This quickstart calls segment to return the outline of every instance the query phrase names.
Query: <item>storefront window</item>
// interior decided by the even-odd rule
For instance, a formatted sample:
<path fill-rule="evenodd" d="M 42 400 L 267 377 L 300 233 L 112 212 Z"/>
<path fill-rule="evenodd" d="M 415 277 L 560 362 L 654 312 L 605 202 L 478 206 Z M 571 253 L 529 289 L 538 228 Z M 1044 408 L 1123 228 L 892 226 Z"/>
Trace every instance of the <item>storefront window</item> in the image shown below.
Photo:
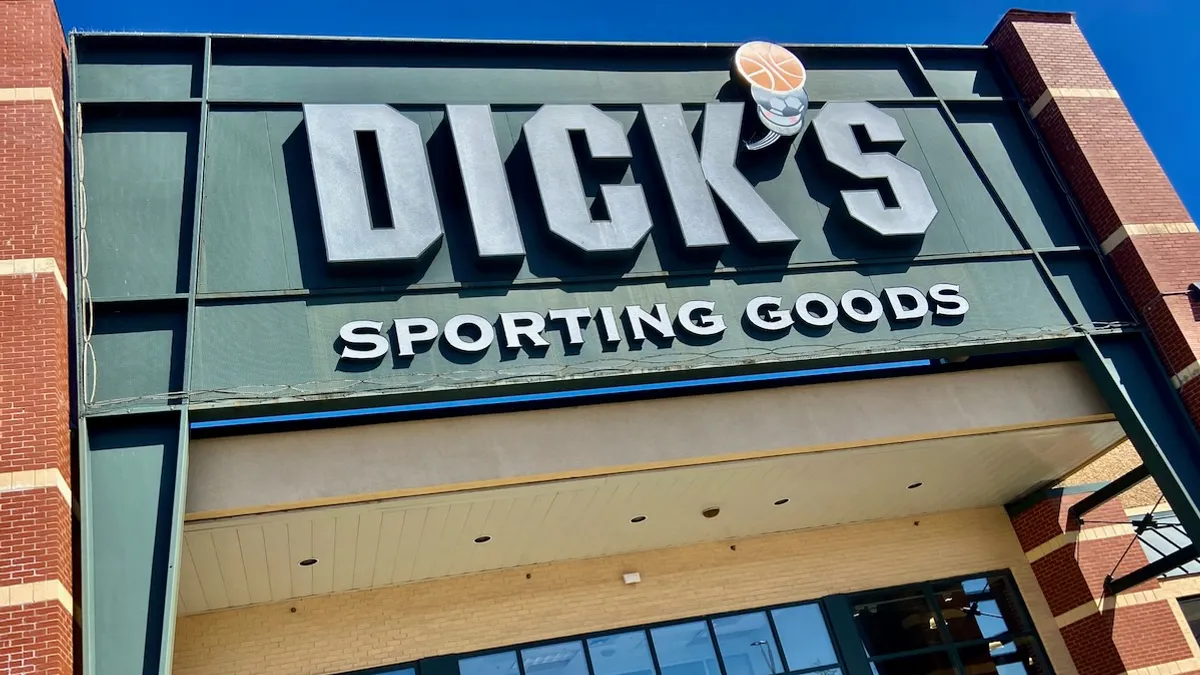
<path fill-rule="evenodd" d="M 881 675 L 948 675 L 960 673 L 974 675 L 1048 675 L 1048 670 L 1011 579 L 1005 575 L 991 575 L 923 585 L 907 589 L 867 594 L 854 599 L 853 611 L 860 638 L 875 673 Z"/>
<path fill-rule="evenodd" d="M 1007 586 L 1010 582 L 1005 577 L 990 577 L 965 580 L 949 584 L 935 586 L 935 597 L 954 641 L 961 642 L 989 638 L 1002 638 L 1010 633 L 1012 627 L 1023 628 L 1019 606 L 1012 602 L 1016 595 L 1009 592 Z"/>
<path fill-rule="evenodd" d="M 653 629 L 651 634 L 660 669 L 661 675 L 721 675 L 711 640 L 707 622 L 698 621 Z"/>
<path fill-rule="evenodd" d="M 1178 603 L 1193 635 L 1200 641 L 1200 596 L 1192 596 L 1178 599 Z"/>
<path fill-rule="evenodd" d="M 515 651 L 509 651 L 462 659 L 459 663 L 460 675 L 519 675 L 519 670 L 517 662 L 517 655 Z"/>
<path fill-rule="evenodd" d="M 872 675 L 958 675 L 948 654 L 944 652 L 933 652 L 919 655 L 896 657 L 871 663 Z"/>
<path fill-rule="evenodd" d="M 799 671 L 836 665 L 838 661 L 820 606 L 815 603 L 774 610 L 771 613 L 783 649 L 788 671 Z M 835 669 L 821 672 L 828 673 L 837 672 Z"/>
<path fill-rule="evenodd" d="M 774 675 L 784 672 L 784 668 L 776 648 L 772 630 L 765 612 L 754 613 L 713 619 L 713 626 L 724 664 L 726 675 Z"/>
<path fill-rule="evenodd" d="M 534 644 L 509 650 L 457 658 L 458 675 L 847 675 L 850 671 L 875 675 L 1052 675 L 1036 634 L 1010 576 L 1000 573 L 872 591 L 852 596 L 838 596 L 795 604 Z M 456 657 L 440 658 L 394 671 L 394 675 L 447 675 Z"/>
<path fill-rule="evenodd" d="M 587 641 L 588 650 L 595 675 L 654 675 L 654 666 L 645 630 L 593 638 Z"/>
<path fill-rule="evenodd" d="M 574 641 L 522 650 L 521 657 L 525 675 L 589 675 L 588 668 L 582 642 Z"/>
<path fill-rule="evenodd" d="M 914 590 L 868 596 L 856 602 L 854 609 L 854 617 L 862 638 L 863 646 L 869 656 L 876 657 L 901 652 L 906 652 L 943 644 L 943 640 L 936 621 L 934 612 L 928 598 L 919 590 Z"/>
<path fill-rule="evenodd" d="M 1030 638 L 1022 638 L 1010 643 L 1002 644 L 993 642 L 988 645 L 977 645 L 960 649 L 959 655 L 964 671 L 973 675 L 1046 675 L 1047 671 L 1041 667 L 1035 644 Z"/>

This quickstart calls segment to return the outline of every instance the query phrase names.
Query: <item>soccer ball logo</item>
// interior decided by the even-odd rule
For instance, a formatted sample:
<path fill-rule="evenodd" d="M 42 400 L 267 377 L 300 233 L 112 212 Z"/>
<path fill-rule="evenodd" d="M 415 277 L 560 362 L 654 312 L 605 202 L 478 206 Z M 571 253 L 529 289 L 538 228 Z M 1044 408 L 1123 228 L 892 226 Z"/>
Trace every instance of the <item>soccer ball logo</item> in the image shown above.
<path fill-rule="evenodd" d="M 772 43 L 758 41 L 747 43 L 738 48 L 734 56 L 733 71 L 748 86 L 751 98 L 755 102 L 759 119 L 769 132 L 757 141 L 745 143 L 748 150 L 764 149 L 782 136 L 795 136 L 801 131 L 809 102 L 808 96 L 804 89 L 806 70 L 798 58 L 788 50 Z"/>

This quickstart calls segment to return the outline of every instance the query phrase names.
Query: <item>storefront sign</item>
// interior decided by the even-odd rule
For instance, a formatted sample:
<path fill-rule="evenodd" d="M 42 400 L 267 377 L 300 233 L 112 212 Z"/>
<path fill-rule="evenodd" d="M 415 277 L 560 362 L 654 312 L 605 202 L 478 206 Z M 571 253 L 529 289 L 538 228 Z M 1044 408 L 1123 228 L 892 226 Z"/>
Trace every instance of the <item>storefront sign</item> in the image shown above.
<path fill-rule="evenodd" d="M 726 320 L 713 300 L 692 300 L 674 309 L 661 302 L 648 309 L 638 305 L 618 307 L 577 307 L 535 311 L 503 312 L 496 318 L 467 314 L 454 315 L 441 326 L 429 317 L 396 318 L 389 329 L 383 322 L 366 320 L 345 323 L 339 332 L 342 360 L 378 360 L 390 351 L 388 332 L 392 332 L 397 356 L 414 357 L 418 345 L 430 344 L 440 336 L 451 350 L 464 353 L 486 352 L 498 339 L 507 350 L 550 347 L 546 331 L 561 331 L 563 344 L 578 347 L 590 337 L 611 346 L 623 342 L 639 343 L 650 338 L 674 339 L 679 332 L 698 338 L 718 339 L 728 329 Z M 798 328 L 823 329 L 840 320 L 871 329 L 886 317 L 899 323 L 922 321 L 930 312 L 936 317 L 962 317 L 970 307 L 956 284 L 934 284 L 927 293 L 911 287 L 888 287 L 878 294 L 858 289 L 848 290 L 837 300 L 819 292 L 803 293 L 792 302 L 779 297 L 759 296 L 750 300 L 742 310 L 752 333 L 773 334 Z"/>
<path fill-rule="evenodd" d="M 386 104 L 304 105 L 304 112 L 328 263 L 347 263 L 419 260 L 443 237 L 443 225 L 425 143 L 418 124 Z M 695 147 L 682 104 L 646 104 L 639 106 L 687 249 L 722 247 L 730 241 L 713 196 L 720 200 L 752 240 L 760 244 L 788 244 L 798 241 L 797 224 L 783 222 L 736 166 L 745 105 L 739 102 L 705 103 L 699 148 Z M 601 185 L 600 192 L 609 219 L 593 219 L 570 134 L 582 133 L 592 162 L 628 161 L 633 155 L 623 124 L 593 105 L 543 105 L 522 128 L 548 229 L 560 240 L 586 254 L 634 251 L 655 226 L 641 184 Z M 886 205 L 880 186 L 841 191 L 845 207 L 855 221 L 884 237 L 921 236 L 938 212 L 921 172 L 887 152 L 863 150 L 854 133 L 860 126 L 872 143 L 902 144 L 906 141 L 895 118 L 868 102 L 838 101 L 825 103 L 811 124 L 830 169 L 857 181 L 884 181 L 893 206 Z M 523 258 L 525 248 L 488 104 L 445 106 L 479 258 Z M 744 145 L 752 151 L 801 132 L 808 103 L 803 65 L 788 50 L 768 43 L 750 43 L 737 51 L 735 68 L 749 92 L 768 135 Z M 377 200 L 385 200 L 392 226 L 373 226 L 363 157 L 364 147 L 378 155 L 383 185 Z"/>
<path fill-rule="evenodd" d="M 801 134 L 808 109 L 805 68 L 794 54 L 777 45 L 753 41 L 736 50 L 732 69 L 754 104 L 764 133 L 743 141 L 743 102 L 705 103 L 697 148 L 681 104 L 644 104 L 639 107 L 686 249 L 711 249 L 726 246 L 730 241 L 716 199 L 758 245 L 792 245 L 800 239 L 793 223 L 784 222 L 737 166 L 739 148 L 755 154 L 783 138 Z M 443 224 L 425 142 L 418 124 L 388 105 L 304 105 L 305 119 L 328 262 L 336 264 L 419 260 L 443 238 Z M 571 133 L 582 133 L 591 162 L 628 161 L 633 155 L 625 127 L 595 105 L 543 105 L 521 127 L 547 228 L 557 239 L 586 254 L 616 254 L 637 250 L 655 225 L 641 184 L 600 185 L 599 191 L 608 219 L 593 218 Z M 583 345 L 586 325 L 592 322 L 597 338 L 609 345 L 627 341 L 676 337 L 676 332 L 718 339 L 728 326 L 714 302 L 694 299 L 675 309 L 667 306 L 585 307 L 500 313 L 498 318 L 459 313 L 442 324 L 425 317 L 394 319 L 392 331 L 398 356 L 413 357 L 415 346 L 442 337 L 449 349 L 468 353 L 485 351 L 498 339 L 509 349 L 548 347 L 545 331 L 561 328 L 565 345 Z M 828 168 L 859 184 L 860 189 L 840 190 L 844 207 L 852 219 L 882 237 L 921 237 L 937 215 L 937 208 L 921 173 L 889 152 L 864 150 L 854 130 L 860 127 L 872 143 L 902 144 L 906 141 L 895 118 L 866 101 L 826 102 L 810 124 Z M 445 112 L 480 259 L 519 259 L 525 255 L 525 247 L 489 104 L 445 106 Z M 881 295 L 854 289 L 837 298 L 806 292 L 793 301 L 759 296 L 742 309 L 749 327 L 767 333 L 790 330 L 795 325 L 821 328 L 840 320 L 870 327 L 884 317 L 885 305 L 894 320 L 912 321 L 928 314 L 962 316 L 969 306 L 954 284 L 936 284 L 926 293 L 908 287 L 886 288 Z M 362 319 L 345 324 L 340 331 L 341 359 L 377 360 L 390 351 L 384 323 Z M 391 218 L 381 226 L 376 215 L 382 206 Z"/>

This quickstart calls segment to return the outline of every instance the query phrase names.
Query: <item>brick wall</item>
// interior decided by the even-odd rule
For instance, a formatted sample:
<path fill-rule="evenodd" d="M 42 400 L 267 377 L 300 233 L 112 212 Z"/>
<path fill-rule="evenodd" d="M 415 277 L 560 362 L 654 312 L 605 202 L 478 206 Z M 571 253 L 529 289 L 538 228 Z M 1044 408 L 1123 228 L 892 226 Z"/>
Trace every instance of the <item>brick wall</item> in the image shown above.
<path fill-rule="evenodd" d="M 1013 527 L 1078 671 L 1090 675 L 1119 675 L 1133 671 L 1140 672 L 1200 673 L 1200 660 L 1174 599 L 1177 593 L 1165 591 L 1155 579 L 1113 596 L 1105 596 L 1104 580 L 1107 575 L 1120 576 L 1148 563 L 1127 519 L 1124 507 L 1114 499 L 1088 513 L 1083 524 L 1069 518 L 1068 509 L 1087 494 L 1050 497 L 1013 517 Z"/>
<path fill-rule="evenodd" d="M 1200 234 L 1071 14 L 1013 10 L 1005 16 L 987 41 L 1007 68 L 1096 237 L 1145 325 L 1193 420 L 1200 425 L 1200 321 L 1200 308 L 1186 294 L 1200 267 Z M 1200 672 L 1200 663 L 1169 595 L 1154 580 L 1115 598 L 1104 598 L 1103 578 L 1111 572 L 1115 577 L 1146 562 L 1129 526 L 1067 523 L 1066 509 L 1075 498 L 1049 500 L 1015 518 L 1014 523 L 1080 672 L 1108 675 L 1129 672 Z M 1088 515 L 1085 521 L 1127 522 L 1121 503 L 1114 500 Z M 1141 486 L 1139 497 L 1156 501 L 1161 494 L 1153 484 Z M 1109 463 L 1120 466 L 1122 454 Z"/>
<path fill-rule="evenodd" d="M 1193 419 L 1200 424 L 1200 370 L 1200 306 L 1187 297 L 1187 289 L 1200 269 L 1200 233 L 1074 20 L 1073 14 L 1013 11 L 1005 16 L 988 41 L 1007 67 L 1091 227 L 1143 320 Z"/>
<path fill-rule="evenodd" d="M 828 595 L 1010 567 L 1058 675 L 1077 673 L 1003 509 L 991 508 L 765 536 L 604 558 L 540 565 L 182 617 L 177 623 L 174 666 L 175 675 L 321 675 L 576 634 L 821 597 Z M 622 583 L 622 573 L 640 571 L 643 581 L 630 587 Z"/>
<path fill-rule="evenodd" d="M 51 0 L 0 0 L 0 627 L 0 674 L 65 675 L 73 670 L 70 420 L 66 232 L 64 127 L 62 105 L 65 44 L 56 10 Z"/>

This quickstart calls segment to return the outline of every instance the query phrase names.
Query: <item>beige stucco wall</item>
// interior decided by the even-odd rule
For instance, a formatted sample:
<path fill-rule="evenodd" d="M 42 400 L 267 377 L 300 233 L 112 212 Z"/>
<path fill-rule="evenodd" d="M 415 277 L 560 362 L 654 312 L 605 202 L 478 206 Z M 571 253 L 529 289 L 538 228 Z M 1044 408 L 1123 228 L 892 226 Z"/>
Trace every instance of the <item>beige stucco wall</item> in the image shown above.
<path fill-rule="evenodd" d="M 830 383 L 447 418 L 192 440 L 189 452 L 187 510 L 190 518 L 210 518 L 282 509 L 408 496 L 446 489 L 468 489 L 677 466 L 801 450 L 834 449 L 1020 428 L 1032 428 L 1110 414 L 1106 404 L 1079 363 L 1052 363 L 926 375 Z"/>
<path fill-rule="evenodd" d="M 1141 465 L 1142 461 L 1130 441 L 1125 441 L 1067 478 L 1061 484 L 1068 486 L 1084 485 L 1108 482 Z M 1153 507 L 1163 494 L 1152 478 L 1143 481 L 1120 496 L 1120 501 L 1124 508 Z M 1171 509 L 1164 501 L 1156 510 L 1163 511 Z"/>
<path fill-rule="evenodd" d="M 1076 674 L 1055 623 L 1002 508 L 987 508 L 920 517 L 771 535 L 596 559 L 564 562 L 449 578 L 381 589 L 181 617 L 177 626 L 174 673 L 181 675 L 322 675 L 403 662 L 433 655 L 459 653 L 562 636 L 821 597 L 827 595 L 1006 568 L 1012 570 L 1058 675 Z M 621 574 L 640 571 L 643 582 L 625 586 Z"/>

